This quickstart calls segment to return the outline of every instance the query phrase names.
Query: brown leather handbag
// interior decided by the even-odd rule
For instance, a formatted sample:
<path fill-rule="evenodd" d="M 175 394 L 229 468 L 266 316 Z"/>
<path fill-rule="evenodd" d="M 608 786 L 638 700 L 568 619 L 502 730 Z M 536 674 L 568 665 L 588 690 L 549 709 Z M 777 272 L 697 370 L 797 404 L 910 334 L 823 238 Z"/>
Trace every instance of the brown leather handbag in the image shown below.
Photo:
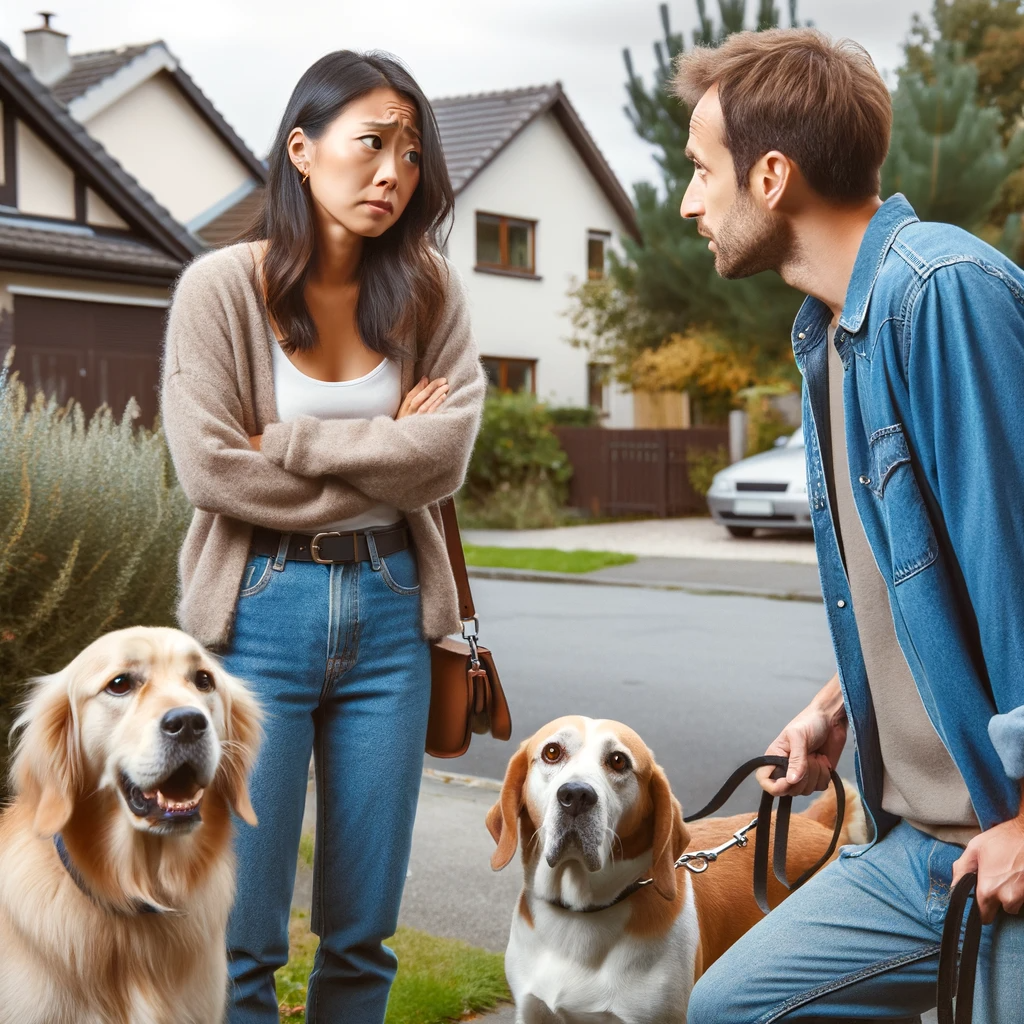
<path fill-rule="evenodd" d="M 451 498 L 440 503 L 446 545 L 455 580 L 463 629 L 462 640 L 447 637 L 433 643 L 431 653 L 431 694 L 425 751 L 433 757 L 452 758 L 460 756 L 467 751 L 473 733 L 484 734 L 488 732 L 498 740 L 508 740 L 511 735 L 511 716 L 490 650 L 478 644 L 479 624 L 474 607 L 454 502 Z"/>

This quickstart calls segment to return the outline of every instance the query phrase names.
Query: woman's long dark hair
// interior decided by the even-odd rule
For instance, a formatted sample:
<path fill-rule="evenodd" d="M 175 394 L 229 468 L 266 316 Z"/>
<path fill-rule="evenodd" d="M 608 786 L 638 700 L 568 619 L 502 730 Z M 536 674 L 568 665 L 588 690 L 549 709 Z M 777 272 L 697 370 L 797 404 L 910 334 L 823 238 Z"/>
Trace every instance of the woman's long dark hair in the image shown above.
<path fill-rule="evenodd" d="M 408 205 L 396 223 L 378 237 L 364 239 L 359 272 L 357 325 L 365 346 L 393 359 L 409 353 L 411 346 L 430 335 L 441 314 L 445 296 L 444 265 L 437 255 L 443 245 L 455 201 L 432 108 L 414 79 L 396 58 L 382 52 L 358 53 L 342 49 L 322 57 L 302 75 L 291 96 L 268 158 L 269 170 L 262 209 L 248 236 L 269 241 L 262 267 L 267 310 L 284 338 L 282 345 L 288 351 L 310 351 L 318 345 L 317 329 L 304 299 L 304 288 L 316 263 L 315 222 L 311 196 L 287 154 L 287 138 L 297 126 L 312 140 L 318 140 L 347 104 L 375 89 L 390 87 L 417 105 L 421 138 L 420 179 Z"/>

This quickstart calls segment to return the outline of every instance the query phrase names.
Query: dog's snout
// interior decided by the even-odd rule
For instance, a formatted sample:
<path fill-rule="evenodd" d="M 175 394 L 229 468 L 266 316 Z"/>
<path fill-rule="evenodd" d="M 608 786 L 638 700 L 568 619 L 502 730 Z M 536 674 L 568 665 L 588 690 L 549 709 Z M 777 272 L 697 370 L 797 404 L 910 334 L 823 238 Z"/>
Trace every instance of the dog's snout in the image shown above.
<path fill-rule="evenodd" d="M 161 733 L 183 744 L 191 743 L 202 737 L 205 733 L 207 728 L 207 719 L 203 712 L 195 708 L 189 707 L 176 707 L 165 713 L 160 722 Z"/>
<path fill-rule="evenodd" d="M 560 804 L 570 815 L 575 817 L 593 807 L 598 802 L 598 796 L 593 787 L 588 784 L 580 782 L 567 782 L 560 786 L 557 792 L 557 797 Z"/>

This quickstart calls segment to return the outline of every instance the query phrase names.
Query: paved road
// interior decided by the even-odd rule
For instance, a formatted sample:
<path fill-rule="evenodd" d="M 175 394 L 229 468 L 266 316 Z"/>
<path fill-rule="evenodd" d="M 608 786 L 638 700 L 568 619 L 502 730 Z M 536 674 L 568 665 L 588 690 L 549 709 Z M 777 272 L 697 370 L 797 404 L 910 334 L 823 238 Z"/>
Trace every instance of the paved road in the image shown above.
<path fill-rule="evenodd" d="M 646 740 L 667 772 L 677 796 L 691 809 L 704 802 L 739 762 L 762 752 L 789 718 L 803 707 L 835 670 L 823 607 L 819 604 L 587 585 L 474 580 L 474 593 L 482 618 L 482 637 L 495 653 L 514 718 L 513 744 L 501 744 L 487 737 L 474 737 L 468 755 L 453 761 L 428 760 L 428 766 L 499 779 L 515 744 L 558 715 L 573 713 L 624 720 Z M 737 812 L 755 804 L 757 790 L 754 784 L 729 806 Z M 840 772 L 852 778 L 852 754 L 846 753 Z"/>

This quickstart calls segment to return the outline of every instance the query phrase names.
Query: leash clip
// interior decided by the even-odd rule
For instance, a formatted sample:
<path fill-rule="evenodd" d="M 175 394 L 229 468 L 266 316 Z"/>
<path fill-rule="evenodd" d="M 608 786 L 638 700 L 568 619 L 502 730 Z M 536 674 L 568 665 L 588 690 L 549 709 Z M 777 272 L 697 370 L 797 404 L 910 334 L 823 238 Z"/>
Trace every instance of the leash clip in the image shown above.
<path fill-rule="evenodd" d="M 712 863 L 716 861 L 720 854 L 734 847 L 747 847 L 749 840 L 746 834 L 757 826 L 758 820 L 756 816 L 748 825 L 734 833 L 732 839 L 713 849 L 683 854 L 675 863 L 676 868 L 685 867 L 694 874 L 704 873 Z"/>

